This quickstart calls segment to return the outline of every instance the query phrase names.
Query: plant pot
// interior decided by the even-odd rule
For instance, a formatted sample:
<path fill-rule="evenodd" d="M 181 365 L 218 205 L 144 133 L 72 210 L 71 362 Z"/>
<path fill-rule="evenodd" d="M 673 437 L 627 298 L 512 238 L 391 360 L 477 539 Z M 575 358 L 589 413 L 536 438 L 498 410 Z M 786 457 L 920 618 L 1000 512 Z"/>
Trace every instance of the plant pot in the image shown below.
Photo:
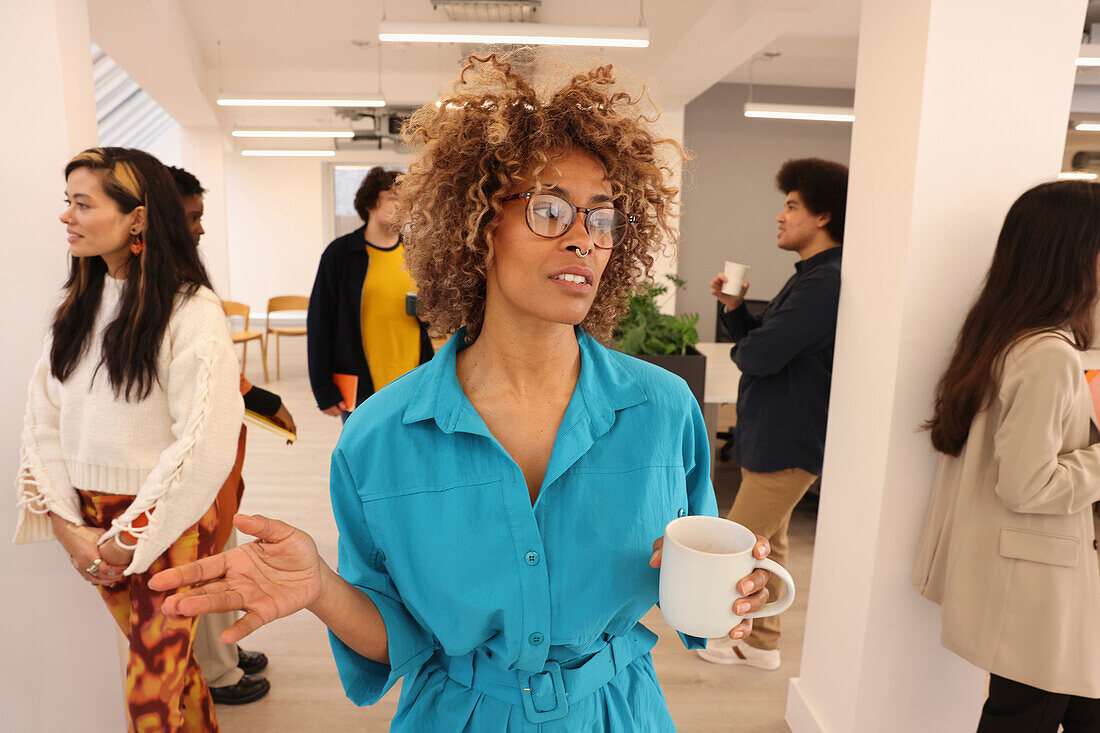
<path fill-rule="evenodd" d="M 688 347 L 688 353 L 684 355 L 634 355 L 639 359 L 661 367 L 684 379 L 697 401 L 701 411 L 704 406 L 704 402 L 706 371 L 706 357 L 693 347 Z"/>

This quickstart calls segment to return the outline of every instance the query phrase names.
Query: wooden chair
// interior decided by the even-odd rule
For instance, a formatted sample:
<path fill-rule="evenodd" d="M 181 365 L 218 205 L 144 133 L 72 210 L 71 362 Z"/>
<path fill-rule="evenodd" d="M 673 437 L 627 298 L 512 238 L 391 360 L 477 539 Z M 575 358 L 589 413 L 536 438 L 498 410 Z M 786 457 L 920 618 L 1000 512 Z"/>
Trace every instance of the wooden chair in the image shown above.
<path fill-rule="evenodd" d="M 309 297 L 290 295 L 270 298 L 267 307 L 267 317 L 265 331 L 264 352 L 265 371 L 266 369 L 266 356 L 271 334 L 274 334 L 276 339 L 277 379 L 281 378 L 280 340 L 281 336 L 305 336 L 307 332 L 307 326 L 280 326 L 272 327 L 270 323 L 271 313 L 281 311 L 308 311 Z"/>
<path fill-rule="evenodd" d="M 231 339 L 234 344 L 244 344 L 242 352 L 241 367 L 242 375 L 245 370 L 247 355 L 247 345 L 249 341 L 259 340 L 262 357 L 265 351 L 264 342 L 264 333 L 257 331 L 248 330 L 250 307 L 242 303 L 231 301 L 222 301 L 223 309 L 227 317 L 243 317 L 243 326 L 242 330 L 231 333 Z M 266 361 L 264 358 L 264 380 L 268 380 Z"/>

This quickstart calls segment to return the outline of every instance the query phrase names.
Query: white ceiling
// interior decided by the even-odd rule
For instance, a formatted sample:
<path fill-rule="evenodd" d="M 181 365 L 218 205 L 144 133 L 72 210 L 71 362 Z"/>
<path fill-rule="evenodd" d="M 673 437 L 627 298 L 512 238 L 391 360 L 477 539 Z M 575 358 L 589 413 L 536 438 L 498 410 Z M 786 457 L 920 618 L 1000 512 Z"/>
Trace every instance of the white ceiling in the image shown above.
<path fill-rule="evenodd" d="M 425 0 L 159 0 L 88 0 L 93 39 L 182 125 L 218 125 L 228 132 L 235 127 L 348 125 L 329 110 L 225 109 L 212 104 L 219 93 L 383 93 L 392 105 L 418 105 L 437 99 L 442 86 L 455 78 L 459 63 L 471 47 L 448 44 L 377 44 L 377 24 L 383 17 L 395 21 L 445 21 L 446 13 Z M 652 35 L 648 49 L 578 49 L 561 53 L 586 60 L 598 56 L 630 70 L 649 85 L 659 106 L 676 110 L 718 81 L 748 83 L 750 60 L 766 51 L 781 55 L 752 65 L 755 84 L 854 88 L 860 0 L 644 0 L 645 21 Z M 546 24 L 634 25 L 639 22 L 641 0 L 543 0 L 535 19 Z M 1080 83 L 1100 83 L 1100 71 L 1080 75 Z M 1092 0 L 1089 11 L 1100 13 L 1100 0 Z"/>
<path fill-rule="evenodd" d="M 852 89 L 855 85 L 860 6 L 860 0 L 828 0 L 779 38 L 766 45 L 757 56 L 759 60 L 752 64 L 752 82 L 756 84 L 840 88 Z M 749 61 L 725 77 L 723 81 L 733 83 L 750 83 Z M 764 57 L 764 52 L 778 52 L 779 56 L 769 59 Z"/>
<path fill-rule="evenodd" d="M 458 45 L 414 44 L 377 44 L 377 23 L 383 18 L 394 21 L 446 21 L 446 11 L 433 9 L 431 0 L 162 0 L 88 0 L 93 39 L 182 124 L 217 124 L 227 130 L 241 126 L 317 126 L 338 123 L 331 111 L 229 110 L 212 105 L 218 93 L 375 93 L 381 90 L 392 105 L 418 105 L 437 98 L 441 87 L 455 78 L 459 62 L 472 49 Z M 629 70 L 648 84 L 659 106 L 676 110 L 742 65 L 756 53 L 797 28 L 826 54 L 831 36 L 848 37 L 858 0 L 644 0 L 645 23 L 652 35 L 648 49 L 578 49 L 561 54 L 586 60 L 597 56 Z M 535 19 L 547 24 L 636 25 L 641 21 L 642 0 L 543 0 Z M 815 84 L 814 78 L 798 78 L 793 55 L 781 61 L 793 83 Z M 801 67 L 818 71 L 826 65 L 809 57 Z M 837 5 L 843 12 L 814 12 L 825 5 Z"/>

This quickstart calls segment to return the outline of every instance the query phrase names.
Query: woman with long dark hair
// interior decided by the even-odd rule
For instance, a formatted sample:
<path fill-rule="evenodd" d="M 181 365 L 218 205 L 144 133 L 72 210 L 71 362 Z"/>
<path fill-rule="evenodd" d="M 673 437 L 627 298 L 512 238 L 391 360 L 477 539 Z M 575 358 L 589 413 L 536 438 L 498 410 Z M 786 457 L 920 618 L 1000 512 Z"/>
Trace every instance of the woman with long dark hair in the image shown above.
<path fill-rule="evenodd" d="M 147 588 L 151 574 L 211 554 L 214 540 L 214 499 L 232 466 L 243 412 L 237 365 L 221 308 L 189 232 L 176 186 L 164 166 L 145 152 L 121 148 L 93 148 L 75 156 L 65 168 L 67 205 L 60 218 L 66 226 L 71 257 L 70 274 L 30 387 L 22 442 L 17 543 L 57 538 L 82 578 L 97 588 L 131 644 L 126 687 L 130 730 L 216 731 L 217 725 L 206 684 L 192 655 L 193 619 L 169 618 L 159 611 L 165 596 Z"/>
<path fill-rule="evenodd" d="M 934 416 L 928 425 L 933 445 L 942 455 L 912 578 L 922 595 L 942 605 L 943 645 L 992 675 L 979 727 L 980 733 L 1018 732 L 1083 733 L 1100 729 L 1100 585 L 1093 504 L 1100 500 L 1100 447 L 1094 407 L 1079 355 L 1093 340 L 1100 248 L 1100 184 L 1067 181 L 1043 184 L 1023 193 L 1007 214 L 982 291 L 963 324 L 951 361 L 937 388 Z"/>

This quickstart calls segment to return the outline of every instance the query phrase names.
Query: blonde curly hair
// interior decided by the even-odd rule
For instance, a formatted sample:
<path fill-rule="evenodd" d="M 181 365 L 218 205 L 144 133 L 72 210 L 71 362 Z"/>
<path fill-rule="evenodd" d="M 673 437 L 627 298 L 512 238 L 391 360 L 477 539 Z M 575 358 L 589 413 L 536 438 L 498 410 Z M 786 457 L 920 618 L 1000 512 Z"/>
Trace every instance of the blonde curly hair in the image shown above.
<path fill-rule="evenodd" d="M 418 315 L 429 324 L 433 335 L 444 335 L 465 325 L 470 343 L 479 335 L 484 316 L 487 272 L 491 265 L 493 232 L 504 198 L 515 183 L 534 180 L 536 187 L 562 151 L 576 148 L 590 153 L 604 165 L 616 207 L 637 218 L 624 240 L 613 249 L 591 308 L 580 325 L 605 344 L 624 312 L 628 295 L 649 277 L 657 250 L 677 240 L 673 210 L 678 189 L 667 184 L 672 165 L 687 158 L 677 141 L 656 136 L 641 108 L 644 92 L 634 96 L 618 87 L 611 65 L 600 65 L 572 76 L 564 85 L 537 90 L 516 68 L 516 52 L 508 55 L 469 56 L 451 94 L 416 111 L 404 126 L 403 137 L 417 153 L 406 174 L 397 179 L 398 214 L 407 224 L 404 238 L 407 266 L 418 287 Z"/>

